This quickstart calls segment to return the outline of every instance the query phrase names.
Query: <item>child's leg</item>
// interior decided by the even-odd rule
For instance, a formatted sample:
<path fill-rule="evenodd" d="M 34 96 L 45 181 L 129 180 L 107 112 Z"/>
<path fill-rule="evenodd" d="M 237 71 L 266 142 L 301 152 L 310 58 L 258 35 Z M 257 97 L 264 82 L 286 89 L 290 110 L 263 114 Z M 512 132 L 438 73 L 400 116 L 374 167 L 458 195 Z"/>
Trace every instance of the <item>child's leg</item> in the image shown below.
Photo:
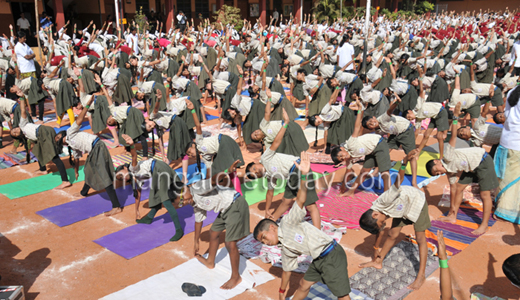
<path fill-rule="evenodd" d="M 208 251 L 208 256 L 209 257 L 205 258 L 200 255 L 197 255 L 196 258 L 207 267 L 212 270 L 215 266 L 215 259 L 219 244 L 219 237 L 222 231 L 214 231 L 210 229 L 210 243 Z"/>
<path fill-rule="evenodd" d="M 149 213 L 144 217 L 135 221 L 138 223 L 145 224 L 151 224 L 153 220 L 153 219 L 158 211 L 159 210 L 161 209 L 162 205 L 160 204 L 152 207 L 150 207 Z"/>
<path fill-rule="evenodd" d="M 294 300 L 301 300 L 305 299 L 310 291 L 311 286 L 315 284 L 317 282 L 312 282 L 308 281 L 303 278 L 300 281 L 299 286 L 292 298 Z"/>
<path fill-rule="evenodd" d="M 56 121 L 58 125 L 58 129 L 59 128 L 61 127 L 62 119 L 63 115 L 60 116 L 56 115 L 57 117 L 57 121 Z"/>
<path fill-rule="evenodd" d="M 69 181 L 64 164 L 63 163 L 58 155 L 56 155 L 52 160 L 52 161 L 57 167 L 60 174 L 62 180 L 62 184 L 61 184 L 55 189 L 60 189 L 71 186 L 72 185 Z"/>
<path fill-rule="evenodd" d="M 281 204 L 279 205 L 273 214 L 273 220 L 278 220 L 289 208 L 294 201 L 294 198 L 290 199 L 283 197 L 282 200 Z"/>
<path fill-rule="evenodd" d="M 228 242 L 224 242 L 227 250 L 229 254 L 231 265 L 232 272 L 231 277 L 228 281 L 221 286 L 222 289 L 232 289 L 238 285 L 242 280 L 239 271 L 239 267 L 240 257 L 238 249 L 236 243 L 236 241 L 232 241 Z"/>
<path fill-rule="evenodd" d="M 439 155 L 440 155 L 439 159 L 442 160 L 443 156 L 444 148 L 444 139 L 445 139 L 447 135 L 447 131 L 437 132 L 437 136 L 439 147 Z"/>
<path fill-rule="evenodd" d="M 90 185 L 89 187 L 85 182 L 84 185 L 81 191 L 80 190 L 80 194 L 84 197 L 86 197 L 87 196 L 90 189 Z"/>
<path fill-rule="evenodd" d="M 112 146 L 119 146 L 119 139 L 116 127 L 114 126 L 107 126 L 114 139 L 114 142 Z"/>
<path fill-rule="evenodd" d="M 320 215 L 319 210 L 316 204 L 315 203 L 307 206 L 306 205 L 306 209 L 309 211 L 312 221 L 313 225 L 317 228 L 321 230 L 321 219 Z"/>
<path fill-rule="evenodd" d="M 417 161 L 416 159 L 412 159 L 410 162 L 412 174 L 412 185 L 417 188 L 418 188 L 417 183 Z"/>
<path fill-rule="evenodd" d="M 486 232 L 488 228 L 488 224 L 490 216 L 492 209 L 492 205 L 491 192 L 489 191 L 480 191 L 480 193 L 483 203 L 483 216 L 481 225 L 476 230 L 471 233 L 475 235 L 480 235 L 485 233 Z"/>
<path fill-rule="evenodd" d="M 438 218 L 438 220 L 446 222 L 455 223 L 460 204 L 462 203 L 463 197 L 463 192 L 467 185 L 468 184 L 462 184 L 457 182 L 456 185 L 456 190 L 455 197 L 450 199 L 450 210 L 447 216 L 445 216 Z"/>
<path fill-rule="evenodd" d="M 166 208 L 174 224 L 176 231 L 175 235 L 169 240 L 171 241 L 177 241 L 181 239 L 184 234 L 183 228 L 181 226 L 179 218 L 175 208 L 170 200 L 166 200 L 168 201 L 163 202 L 164 207 Z"/>
<path fill-rule="evenodd" d="M 67 111 L 67 113 L 69 117 L 70 124 L 74 123 L 75 122 L 75 118 L 72 108 L 69 108 Z"/>
<path fill-rule="evenodd" d="M 357 188 L 363 181 L 366 175 L 371 170 L 367 168 L 362 168 L 360 173 L 353 184 L 349 189 L 349 190 L 344 193 L 340 194 L 341 197 L 350 196 L 352 196 Z M 344 182 L 345 186 L 348 183 Z"/>
<path fill-rule="evenodd" d="M 43 99 L 38 102 L 38 116 L 40 121 L 43 121 L 44 109 L 44 107 L 45 99 Z"/>
<path fill-rule="evenodd" d="M 105 188 L 105 189 L 108 195 L 112 205 L 112 210 L 109 211 L 105 213 L 105 216 L 111 216 L 122 212 L 122 209 L 118 199 L 117 195 L 113 186 L 113 184 L 112 184 Z"/>
<path fill-rule="evenodd" d="M 202 104 L 200 107 L 201 114 L 203 119 L 202 122 L 202 123 L 206 123 L 207 121 L 205 112 L 205 108 Z"/>
<path fill-rule="evenodd" d="M 382 267 L 382 263 L 384 259 L 387 254 L 391 249 L 394 246 L 395 242 L 401 231 L 402 227 L 394 227 L 389 230 L 387 240 L 386 238 L 385 242 L 378 255 L 374 256 L 376 258 L 369 262 L 365 263 L 359 265 L 360 268 L 373 267 L 379 269 L 383 268 Z"/>
<path fill-rule="evenodd" d="M 384 191 L 386 191 L 390 188 L 391 184 L 391 177 L 389 171 L 386 171 L 381 173 L 381 176 L 383 180 L 384 187 Z"/>
<path fill-rule="evenodd" d="M 141 145 L 143 154 L 143 158 L 148 158 L 148 147 L 147 136 L 143 134 L 144 135 L 140 135 L 139 138 Z M 153 135 L 153 132 L 152 133 Z"/>
<path fill-rule="evenodd" d="M 417 290 L 421 287 L 425 280 L 425 271 L 427 259 L 428 251 L 426 236 L 424 231 L 418 232 L 416 230 L 416 240 L 418 244 L 419 250 L 420 264 L 416 279 L 413 283 L 408 286 L 409 289 Z"/>

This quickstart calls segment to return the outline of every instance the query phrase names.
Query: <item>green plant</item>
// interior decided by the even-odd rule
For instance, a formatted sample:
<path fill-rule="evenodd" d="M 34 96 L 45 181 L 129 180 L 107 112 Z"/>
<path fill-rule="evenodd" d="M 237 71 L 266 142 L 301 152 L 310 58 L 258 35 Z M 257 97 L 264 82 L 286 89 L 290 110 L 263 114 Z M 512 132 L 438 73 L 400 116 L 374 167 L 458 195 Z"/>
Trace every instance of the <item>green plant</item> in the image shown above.
<path fill-rule="evenodd" d="M 241 30 L 243 26 L 243 20 L 241 16 L 240 10 L 241 9 L 236 7 L 232 6 L 223 5 L 220 9 L 219 11 L 215 12 L 213 17 L 215 21 L 215 23 L 222 23 L 224 26 L 228 24 L 235 24 L 234 28 L 237 30 Z"/>
<path fill-rule="evenodd" d="M 145 14 L 143 14 L 142 9 L 142 5 L 139 10 L 140 11 L 136 11 L 133 21 L 135 22 L 135 24 L 139 26 L 139 33 L 143 33 L 147 22 L 147 18 Z"/>
<path fill-rule="evenodd" d="M 320 23 L 328 19 L 330 24 L 333 22 L 340 17 L 340 12 L 341 0 L 321 0 L 314 3 L 312 10 L 316 17 L 316 18 Z"/>
<path fill-rule="evenodd" d="M 427 1 L 423 1 L 415 5 L 414 12 L 417 14 L 424 14 L 431 11 L 435 8 L 435 6 L 434 4 Z"/>

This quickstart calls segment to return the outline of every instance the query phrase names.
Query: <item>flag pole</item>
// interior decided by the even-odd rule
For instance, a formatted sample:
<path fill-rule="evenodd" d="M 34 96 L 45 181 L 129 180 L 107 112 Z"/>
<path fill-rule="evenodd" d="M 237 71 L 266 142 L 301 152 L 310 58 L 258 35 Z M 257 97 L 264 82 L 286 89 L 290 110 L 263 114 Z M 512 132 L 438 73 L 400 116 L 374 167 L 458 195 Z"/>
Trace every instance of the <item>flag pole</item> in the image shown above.
<path fill-rule="evenodd" d="M 39 16 L 38 9 L 38 5 L 37 1 L 39 0 L 34 0 L 35 2 L 35 10 L 36 22 L 36 26 L 37 32 L 36 37 L 38 45 L 39 52 L 40 66 L 41 68 L 45 67 L 43 65 L 43 56 L 40 41 L 39 35 L 40 27 Z"/>

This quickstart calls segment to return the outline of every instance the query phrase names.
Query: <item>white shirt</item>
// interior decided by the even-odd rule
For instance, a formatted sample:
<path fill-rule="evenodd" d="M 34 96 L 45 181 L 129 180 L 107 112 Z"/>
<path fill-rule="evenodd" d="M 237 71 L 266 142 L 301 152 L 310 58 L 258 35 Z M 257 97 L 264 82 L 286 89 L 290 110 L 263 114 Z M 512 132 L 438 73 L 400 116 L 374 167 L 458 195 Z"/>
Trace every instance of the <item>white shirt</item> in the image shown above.
<path fill-rule="evenodd" d="M 17 21 L 17 26 L 21 29 L 30 29 L 30 23 L 28 19 L 24 18 L 19 18 Z"/>
<path fill-rule="evenodd" d="M 520 105 L 518 104 L 512 108 L 509 104 L 509 101 L 506 101 L 506 104 L 504 113 L 507 118 L 504 124 L 500 141 L 500 145 L 508 149 L 520 151 Z M 508 93 L 508 97 L 509 97 L 514 89 Z"/>
<path fill-rule="evenodd" d="M 68 144 L 72 149 L 73 154 L 74 158 L 78 159 L 81 158 L 84 153 L 90 153 L 92 150 L 92 143 L 96 140 L 97 136 L 86 132 L 80 132 L 80 126 L 74 121 L 71 126 L 67 131 L 66 139 Z"/>
<path fill-rule="evenodd" d="M 133 44 L 133 50 L 135 55 L 139 54 L 139 49 L 137 36 L 133 35 L 134 34 L 129 34 L 126 38 L 126 42 L 129 47 L 132 47 L 132 42 Z"/>
<path fill-rule="evenodd" d="M 21 74 L 26 73 L 34 72 L 36 71 L 34 61 L 33 59 L 29 60 L 25 59 L 25 56 L 34 54 L 30 47 L 26 44 L 21 44 L 23 43 L 18 42 L 15 47 L 15 52 L 17 56 L 19 69 Z"/>
<path fill-rule="evenodd" d="M 517 42 L 514 44 L 513 45 L 511 53 L 511 58 L 510 65 L 512 65 L 516 57 L 516 59 L 517 59 L 514 65 L 515 69 L 516 68 L 520 67 L 520 42 Z"/>
<path fill-rule="evenodd" d="M 339 56 L 338 65 L 341 69 L 342 68 L 349 62 L 354 58 L 355 51 L 353 46 L 347 42 L 344 45 L 338 49 L 337 54 Z M 345 69 L 348 70 L 353 70 L 353 64 L 351 64 Z"/>

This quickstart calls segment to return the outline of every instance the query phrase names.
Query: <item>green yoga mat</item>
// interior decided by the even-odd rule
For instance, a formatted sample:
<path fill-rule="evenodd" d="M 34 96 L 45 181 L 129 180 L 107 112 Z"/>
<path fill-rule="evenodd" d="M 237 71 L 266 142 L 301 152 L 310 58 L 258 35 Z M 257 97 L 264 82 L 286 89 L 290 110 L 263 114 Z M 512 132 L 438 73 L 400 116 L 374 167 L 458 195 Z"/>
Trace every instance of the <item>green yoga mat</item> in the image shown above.
<path fill-rule="evenodd" d="M 249 206 L 257 203 L 266 199 L 267 186 L 267 180 L 264 178 L 259 178 L 254 180 L 246 182 L 241 185 L 242 192 Z M 284 192 L 285 190 L 286 181 L 284 179 L 283 182 L 278 181 L 275 189 L 274 196 Z M 318 179 L 324 176 L 322 174 L 313 172 L 314 178 Z"/>
<path fill-rule="evenodd" d="M 39 193 L 50 190 L 56 187 L 62 183 L 61 178 L 59 172 L 54 173 L 40 176 L 19 181 L 7 184 L 0 186 L 0 193 L 4 195 L 10 199 L 15 199 Z M 70 168 L 66 170 L 69 179 L 71 183 L 74 183 L 84 181 L 84 177 L 83 166 L 79 167 L 79 175 L 78 180 L 75 180 L 74 168 Z"/>

